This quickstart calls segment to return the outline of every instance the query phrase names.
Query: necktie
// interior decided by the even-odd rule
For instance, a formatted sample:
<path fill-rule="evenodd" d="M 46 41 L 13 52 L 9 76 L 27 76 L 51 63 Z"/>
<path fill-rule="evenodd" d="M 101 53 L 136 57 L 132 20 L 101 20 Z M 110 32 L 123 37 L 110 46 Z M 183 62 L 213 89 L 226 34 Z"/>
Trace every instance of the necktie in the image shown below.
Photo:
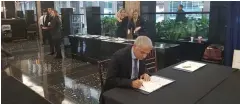
<path fill-rule="evenodd" d="M 134 78 L 138 78 L 138 75 L 139 71 L 137 65 L 137 61 L 139 60 L 135 59 L 134 60 L 133 73 Z"/>

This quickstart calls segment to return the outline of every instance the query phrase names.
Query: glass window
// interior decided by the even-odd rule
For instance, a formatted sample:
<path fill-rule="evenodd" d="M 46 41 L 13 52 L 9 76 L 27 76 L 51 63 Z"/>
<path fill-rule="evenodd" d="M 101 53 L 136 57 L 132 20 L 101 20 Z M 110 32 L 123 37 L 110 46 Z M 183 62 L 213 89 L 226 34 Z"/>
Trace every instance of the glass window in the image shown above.
<path fill-rule="evenodd" d="M 112 2 L 108 2 L 108 8 L 112 8 L 112 4 L 113 6 Z"/>
<path fill-rule="evenodd" d="M 123 8 L 123 1 L 54 1 L 54 5 L 56 10 L 60 13 L 61 12 L 61 8 L 73 8 L 73 13 L 74 15 L 72 17 L 73 33 L 76 33 L 83 32 L 85 27 L 87 27 L 86 20 L 85 7 L 96 6 L 100 6 L 100 10 L 102 15 L 100 16 L 102 17 L 106 16 L 110 17 L 114 17 L 114 13 L 118 11 L 121 8 Z M 108 14 L 109 15 L 104 15 L 104 14 Z M 79 15 L 82 14 L 84 15 Z M 109 14 L 110 12 L 110 16 Z"/>
<path fill-rule="evenodd" d="M 209 6 L 210 8 L 210 1 L 157 1 L 156 4 L 156 12 L 176 12 L 178 11 L 178 7 L 181 3 L 184 7 L 183 10 L 186 12 L 197 12 L 208 11 L 210 10 Z M 175 19 L 176 15 L 177 14 L 164 14 L 164 16 L 163 16 L 159 14 L 157 14 L 156 17 L 156 21 L 163 20 L 163 18 L 166 19 Z M 201 14 L 188 14 L 185 16 L 190 17 L 198 18 L 202 17 Z M 162 10 L 164 11 L 159 11 Z"/>
<path fill-rule="evenodd" d="M 170 12 L 176 12 L 179 5 L 182 4 L 184 8 L 183 9 L 187 12 L 200 12 L 201 11 L 200 6 L 204 5 L 203 4 L 203 1 L 171 1 L 170 3 L 169 1 L 169 6 Z"/>
<path fill-rule="evenodd" d="M 117 1 L 117 11 L 124 7 L 123 5 L 123 1 Z"/>
<path fill-rule="evenodd" d="M 35 1 L 20 1 L 21 10 L 22 10 L 25 15 L 25 10 L 34 10 L 34 14 L 36 14 L 36 8 Z"/>
<path fill-rule="evenodd" d="M 188 1 L 186 5 L 188 7 L 192 7 L 193 4 L 192 1 Z"/>
<path fill-rule="evenodd" d="M 87 7 L 90 6 L 92 6 L 92 1 L 87 1 Z"/>

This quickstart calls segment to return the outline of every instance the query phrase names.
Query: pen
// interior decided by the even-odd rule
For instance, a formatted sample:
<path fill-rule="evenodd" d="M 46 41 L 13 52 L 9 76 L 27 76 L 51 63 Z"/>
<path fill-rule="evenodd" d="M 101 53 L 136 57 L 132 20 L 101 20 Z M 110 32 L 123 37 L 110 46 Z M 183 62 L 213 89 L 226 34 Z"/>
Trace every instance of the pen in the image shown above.
<path fill-rule="evenodd" d="M 139 80 L 142 82 L 142 86 L 145 88 L 143 84 L 143 80 Z"/>

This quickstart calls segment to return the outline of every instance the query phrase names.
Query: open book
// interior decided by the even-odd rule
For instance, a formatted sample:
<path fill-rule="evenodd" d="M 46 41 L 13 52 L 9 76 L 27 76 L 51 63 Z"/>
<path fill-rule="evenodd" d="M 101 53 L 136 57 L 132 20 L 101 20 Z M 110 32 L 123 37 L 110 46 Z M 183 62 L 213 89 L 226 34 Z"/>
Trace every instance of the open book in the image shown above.
<path fill-rule="evenodd" d="M 139 88 L 141 93 L 142 91 L 144 94 L 148 94 L 158 89 L 171 83 L 175 81 L 173 80 L 159 76 L 151 76 L 150 79 L 150 81 L 143 81 L 143 86 Z"/>
<path fill-rule="evenodd" d="M 185 71 L 190 72 L 192 72 L 206 65 L 207 64 L 192 61 L 187 61 L 185 62 L 180 64 L 174 67 L 176 69 Z"/>

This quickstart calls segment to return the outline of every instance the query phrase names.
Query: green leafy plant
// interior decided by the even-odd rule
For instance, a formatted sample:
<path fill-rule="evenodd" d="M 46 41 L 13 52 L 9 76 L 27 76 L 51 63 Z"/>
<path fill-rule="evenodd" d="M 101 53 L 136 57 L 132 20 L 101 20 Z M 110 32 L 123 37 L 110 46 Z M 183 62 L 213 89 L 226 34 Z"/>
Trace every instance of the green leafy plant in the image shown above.
<path fill-rule="evenodd" d="M 197 20 L 196 25 L 196 33 L 198 36 L 202 36 L 202 37 L 206 38 L 209 32 L 209 19 L 205 16 L 204 15 L 201 19 Z"/>
<path fill-rule="evenodd" d="M 111 36 L 114 36 L 115 34 L 116 29 L 117 27 L 116 22 L 117 22 L 116 18 L 112 17 L 103 17 L 101 23 L 102 21 L 102 29 L 103 33 L 108 34 Z"/>
<path fill-rule="evenodd" d="M 175 21 L 173 20 L 163 20 L 162 22 L 158 22 L 156 25 L 156 29 L 158 36 L 162 39 L 174 40 L 178 40 L 179 38 L 184 37 L 187 35 L 189 35 L 188 30 L 187 32 L 187 27 L 186 23 L 178 22 L 180 23 L 175 23 Z"/>
<path fill-rule="evenodd" d="M 156 23 L 156 32 L 159 38 L 160 37 L 161 39 L 174 40 L 178 40 L 182 38 L 185 38 L 193 36 L 201 36 L 205 38 L 207 37 L 208 31 L 209 21 L 206 17 L 202 17 L 201 19 L 190 18 L 186 21 L 188 22 L 175 22 L 175 20 L 168 19 L 164 20 L 161 22 Z"/>
<path fill-rule="evenodd" d="M 174 20 L 164 20 L 161 22 L 156 23 L 156 31 L 158 36 L 163 39 L 171 39 L 169 40 L 173 39 L 177 37 L 174 33 L 173 35 Z"/>

